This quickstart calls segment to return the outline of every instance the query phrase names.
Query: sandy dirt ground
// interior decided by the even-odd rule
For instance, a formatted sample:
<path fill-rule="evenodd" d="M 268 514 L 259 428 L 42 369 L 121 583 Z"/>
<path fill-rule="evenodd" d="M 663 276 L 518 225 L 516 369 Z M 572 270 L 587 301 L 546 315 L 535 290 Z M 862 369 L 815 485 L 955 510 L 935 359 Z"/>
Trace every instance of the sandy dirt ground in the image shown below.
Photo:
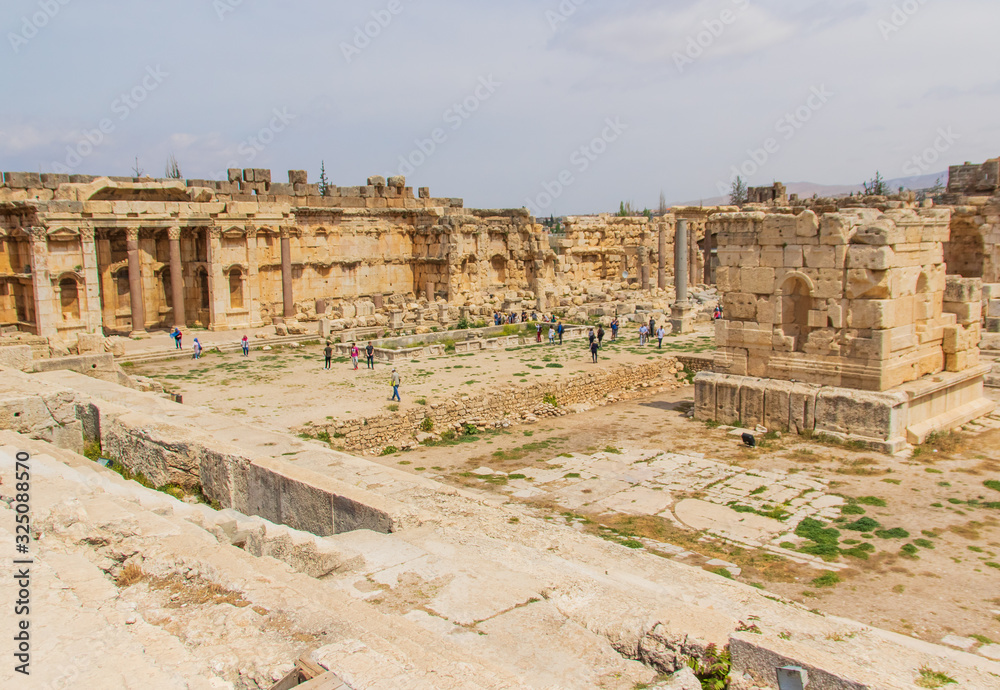
<path fill-rule="evenodd" d="M 324 370 L 323 346 L 315 344 L 297 348 L 276 348 L 270 351 L 252 350 L 248 358 L 238 353 L 205 352 L 198 361 L 188 356 L 175 360 L 127 367 L 129 372 L 158 379 L 169 391 L 181 394 L 185 403 L 207 407 L 215 412 L 240 414 L 271 429 L 288 429 L 306 424 L 373 416 L 396 409 L 391 400 L 391 370 L 396 366 L 402 378 L 400 411 L 465 395 L 476 395 L 500 384 L 561 380 L 577 372 L 612 367 L 625 362 L 638 363 L 675 353 L 703 351 L 711 346 L 707 328 L 694 335 L 665 339 L 663 350 L 653 345 L 639 348 L 636 336 L 612 342 L 608 333 L 597 364 L 592 363 L 587 340 L 566 341 L 562 346 L 534 343 L 504 350 L 410 360 L 390 365 L 376 362 L 374 370 L 367 369 L 363 357 L 356 372 L 348 358 L 334 358 L 331 370 Z"/>
<path fill-rule="evenodd" d="M 983 425 L 933 440 L 908 457 L 894 457 L 797 436 L 767 439 L 759 449 L 747 449 L 725 428 L 714 428 L 686 417 L 693 403 L 693 386 L 507 430 L 454 439 L 373 460 L 478 491 L 490 500 L 518 502 L 556 522 L 714 570 L 819 610 L 936 642 L 951 634 L 976 647 L 1000 640 L 1000 483 L 1000 420 L 987 419 Z M 826 555 L 840 568 L 833 577 L 820 559 L 804 565 L 766 550 L 719 539 L 711 521 L 685 530 L 677 505 L 706 498 L 715 486 L 672 486 L 661 506 L 652 500 L 648 513 L 578 496 L 573 483 L 585 481 L 605 498 L 617 480 L 599 468 L 628 462 L 643 470 L 657 453 L 687 455 L 733 471 L 734 505 L 759 506 L 769 472 L 812 482 L 838 507 L 817 516 L 824 530 L 837 530 L 833 552 Z M 212 354 L 197 362 L 187 359 L 134 367 L 132 371 L 159 379 L 189 402 L 250 419 L 272 428 L 290 428 L 311 421 L 384 412 L 389 402 L 388 367 L 379 364 L 373 373 L 338 360 L 331 372 L 323 372 L 319 345 L 301 349 L 254 352 L 248 362 L 238 355 Z M 643 361 L 660 353 L 636 347 L 634 339 L 604 349 L 602 364 L 591 364 L 583 342 L 434 358 L 401 364 L 403 407 L 486 389 L 495 382 L 546 380 L 617 361 Z M 667 341 L 671 351 L 701 351 L 711 346 L 704 332 L 683 341 Z M 748 515 L 748 524 L 783 532 L 780 513 Z M 799 549 L 819 544 L 793 534 L 784 547 Z M 573 463 L 596 460 L 592 474 L 566 471 Z M 655 543 L 672 544 L 673 548 L 655 549 Z"/>

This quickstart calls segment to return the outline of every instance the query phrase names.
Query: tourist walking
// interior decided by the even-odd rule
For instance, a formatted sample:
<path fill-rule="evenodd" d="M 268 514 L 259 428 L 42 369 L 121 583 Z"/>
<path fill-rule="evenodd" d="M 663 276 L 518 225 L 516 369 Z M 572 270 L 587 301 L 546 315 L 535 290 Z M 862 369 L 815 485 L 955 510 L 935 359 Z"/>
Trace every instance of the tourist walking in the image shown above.
<path fill-rule="evenodd" d="M 555 344 L 555 332 L 554 328 L 550 325 L 548 332 L 548 337 L 550 346 Z"/>
<path fill-rule="evenodd" d="M 391 381 L 393 389 L 393 395 L 391 400 L 395 400 L 401 402 L 401 399 L 399 395 L 399 387 L 401 383 L 401 378 L 399 374 L 395 368 L 393 368 L 391 377 Z"/>
<path fill-rule="evenodd" d="M 598 363 L 598 351 L 600 348 L 599 344 L 596 339 L 592 339 L 590 345 L 590 349 L 592 356 L 593 363 Z"/>
<path fill-rule="evenodd" d="M 658 339 L 658 348 L 662 350 L 662 343 L 666 333 L 662 325 L 661 325 L 656 332 L 656 335 Z"/>
<path fill-rule="evenodd" d="M 358 361 L 360 354 L 360 352 L 355 343 L 351 343 L 350 354 L 354 370 L 358 370 Z"/>
<path fill-rule="evenodd" d="M 640 346 L 646 345 L 646 341 L 649 333 L 648 326 L 644 323 L 639 330 L 639 342 Z"/>
<path fill-rule="evenodd" d="M 603 339 L 605 335 L 605 332 L 602 325 L 599 325 L 597 333 L 598 342 L 599 346 L 603 346 Z"/>
<path fill-rule="evenodd" d="M 595 342 L 596 338 L 596 335 L 593 329 L 594 328 L 590 328 L 588 334 L 588 338 L 590 346 L 591 345 Z"/>
<path fill-rule="evenodd" d="M 655 326 L 655 322 L 652 316 L 649 320 L 649 328 L 648 333 L 650 336 L 654 335 L 656 331 Z"/>
<path fill-rule="evenodd" d="M 200 359 L 201 354 L 202 350 L 202 346 L 198 338 L 195 338 L 193 342 L 193 359 Z"/>
<path fill-rule="evenodd" d="M 324 369 L 328 371 L 331 367 L 333 349 L 330 341 L 328 341 L 324 349 Z"/>
<path fill-rule="evenodd" d="M 243 356 L 248 358 L 249 352 L 249 342 L 248 337 L 245 333 L 241 342 Z"/>
<path fill-rule="evenodd" d="M 374 350 L 375 350 L 371 341 L 369 341 L 365 349 L 366 355 L 366 364 L 367 368 L 374 370 Z"/>
<path fill-rule="evenodd" d="M 614 341 L 617 339 L 617 335 L 619 328 L 619 322 L 616 316 L 611 323 L 612 336 L 611 340 Z"/>
<path fill-rule="evenodd" d="M 563 337 L 565 329 L 561 321 L 557 325 L 556 329 L 558 336 L 559 340 L 559 344 L 562 345 L 563 343 Z"/>
<path fill-rule="evenodd" d="M 542 327 L 541 323 L 538 323 L 536 329 L 536 342 L 541 344 L 542 340 Z"/>
<path fill-rule="evenodd" d="M 716 321 L 722 319 L 722 311 L 721 306 L 717 304 L 714 311 L 713 317 Z"/>
<path fill-rule="evenodd" d="M 175 341 L 175 349 L 182 350 L 182 334 L 179 328 L 175 328 L 171 335 Z"/>

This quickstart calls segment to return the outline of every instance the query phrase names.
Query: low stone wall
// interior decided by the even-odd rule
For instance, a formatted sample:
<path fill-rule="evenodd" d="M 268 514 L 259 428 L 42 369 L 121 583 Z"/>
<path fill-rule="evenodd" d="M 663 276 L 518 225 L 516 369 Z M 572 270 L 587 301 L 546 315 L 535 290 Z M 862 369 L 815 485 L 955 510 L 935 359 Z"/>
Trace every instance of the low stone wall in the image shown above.
<path fill-rule="evenodd" d="M 760 425 L 773 430 L 822 433 L 846 441 L 858 441 L 883 452 L 896 453 L 913 444 L 922 444 L 931 433 L 950 430 L 993 411 L 997 405 L 983 396 L 983 379 L 990 366 L 981 366 L 958 373 L 944 373 L 914 381 L 883 392 L 873 392 L 772 379 L 728 375 L 704 371 L 695 376 L 695 419 L 752 428 Z"/>
<path fill-rule="evenodd" d="M 434 431 L 439 432 L 469 424 L 479 427 L 492 427 L 536 420 L 536 416 L 550 416 L 557 410 L 580 404 L 594 404 L 623 399 L 632 391 L 661 383 L 676 387 L 680 385 L 679 376 L 684 370 L 677 358 L 665 357 L 658 361 L 634 365 L 624 365 L 597 373 L 578 373 L 564 381 L 519 385 L 509 385 L 472 397 L 467 396 L 404 413 L 320 424 L 302 427 L 296 431 L 312 435 L 327 434 L 350 450 L 370 450 L 408 443 L 420 431 L 425 419 L 431 420 Z M 555 409 L 551 404 L 553 397 L 558 405 Z"/>
<path fill-rule="evenodd" d="M 699 373 L 702 371 L 711 371 L 714 365 L 714 353 L 705 353 L 703 354 L 697 354 L 677 355 L 677 359 L 685 368 L 688 372 Z"/>

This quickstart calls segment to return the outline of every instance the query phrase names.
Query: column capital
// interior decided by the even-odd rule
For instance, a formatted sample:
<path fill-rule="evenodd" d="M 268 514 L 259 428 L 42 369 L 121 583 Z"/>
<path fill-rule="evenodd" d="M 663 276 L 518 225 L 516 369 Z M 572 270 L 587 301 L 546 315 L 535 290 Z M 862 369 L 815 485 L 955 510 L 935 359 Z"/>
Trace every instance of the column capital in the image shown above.
<path fill-rule="evenodd" d="M 95 238 L 95 231 L 93 227 L 86 226 L 79 229 L 81 240 L 88 242 L 93 242 Z"/>
<path fill-rule="evenodd" d="M 281 239 L 288 239 L 291 237 L 293 228 L 290 226 L 280 226 L 279 230 Z"/>
<path fill-rule="evenodd" d="M 41 242 L 47 240 L 47 228 L 42 226 L 33 226 L 24 228 L 25 232 L 29 235 L 30 239 L 35 242 Z"/>
<path fill-rule="evenodd" d="M 222 230 L 218 227 L 213 226 L 206 229 L 206 234 L 209 239 L 214 240 L 218 240 L 221 238 Z"/>
<path fill-rule="evenodd" d="M 177 227 L 172 227 L 168 229 L 168 240 L 179 240 L 181 237 L 181 228 Z"/>
<path fill-rule="evenodd" d="M 137 227 L 130 227 L 126 229 L 126 237 L 127 241 L 131 242 L 138 241 L 140 229 Z"/>

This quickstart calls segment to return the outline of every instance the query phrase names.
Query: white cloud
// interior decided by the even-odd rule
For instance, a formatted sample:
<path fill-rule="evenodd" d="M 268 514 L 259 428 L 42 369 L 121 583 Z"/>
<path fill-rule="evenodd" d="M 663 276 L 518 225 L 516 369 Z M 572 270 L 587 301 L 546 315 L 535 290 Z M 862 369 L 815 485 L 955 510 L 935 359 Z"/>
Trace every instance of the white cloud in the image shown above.
<path fill-rule="evenodd" d="M 595 53 L 640 64 L 671 62 L 675 53 L 684 51 L 693 43 L 697 46 L 700 38 L 705 57 L 712 58 L 749 55 L 784 41 L 795 33 L 796 25 L 744 0 L 701 0 L 688 7 L 673 7 L 637 8 L 626 14 L 596 18 L 588 24 L 569 27 L 565 41 L 568 46 L 587 53 Z"/>

